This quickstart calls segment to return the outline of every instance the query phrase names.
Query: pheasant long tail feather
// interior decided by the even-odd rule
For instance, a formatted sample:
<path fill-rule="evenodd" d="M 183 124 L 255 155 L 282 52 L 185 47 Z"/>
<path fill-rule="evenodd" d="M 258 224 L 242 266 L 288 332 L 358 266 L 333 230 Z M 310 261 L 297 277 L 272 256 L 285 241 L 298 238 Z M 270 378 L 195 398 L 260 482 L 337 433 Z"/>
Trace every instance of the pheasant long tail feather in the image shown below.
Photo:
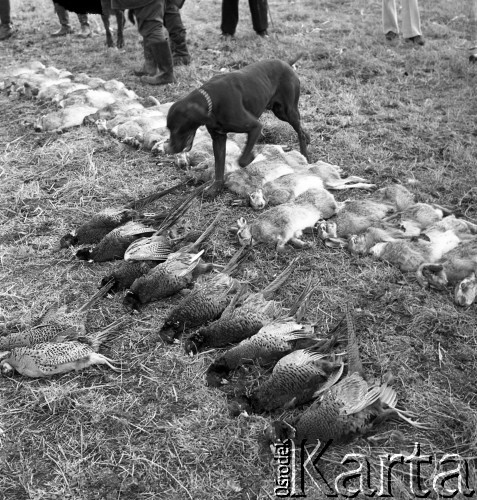
<path fill-rule="evenodd" d="M 242 298 L 245 293 L 247 289 L 247 288 L 246 284 L 241 284 L 239 289 L 235 294 L 226 308 L 223 312 L 221 316 L 221 318 L 226 318 L 230 316 L 236 308 L 238 301 Z"/>
<path fill-rule="evenodd" d="M 276 277 L 274 281 L 271 282 L 268 286 L 263 289 L 262 294 L 264 298 L 268 300 L 275 291 L 277 290 L 286 282 L 290 275 L 298 259 L 296 257 L 285 270 Z"/>
<path fill-rule="evenodd" d="M 351 374 L 357 372 L 364 377 L 364 372 L 360 356 L 358 342 L 356 336 L 354 320 L 352 310 L 352 306 L 348 303 L 346 307 L 346 317 L 348 336 L 348 374 Z"/>
<path fill-rule="evenodd" d="M 99 300 L 105 296 L 113 286 L 114 285 L 114 281 L 112 278 L 110 281 L 103 286 L 84 304 L 77 310 L 77 313 L 81 313 L 86 311 L 91 307 Z"/>
<path fill-rule="evenodd" d="M 289 314 L 295 317 L 297 322 L 301 322 L 303 318 L 311 296 L 318 287 L 312 287 L 312 281 L 313 277 L 311 274 L 305 287 L 301 293 L 297 298 L 292 306 L 291 306 Z"/>
<path fill-rule="evenodd" d="M 316 398 L 321 394 L 325 392 L 337 383 L 340 379 L 343 373 L 344 367 L 344 363 L 342 362 L 339 367 L 335 371 L 330 374 L 326 382 L 318 389 L 314 392 L 313 397 L 314 398 Z"/>
<path fill-rule="evenodd" d="M 194 270 L 197 265 L 200 258 L 204 252 L 204 250 L 202 250 L 192 257 L 187 267 L 177 272 L 177 276 L 185 276 Z"/>
<path fill-rule="evenodd" d="M 221 272 L 228 275 L 232 276 L 238 268 L 244 261 L 247 258 L 251 251 L 251 247 L 241 247 L 231 258 L 227 264 Z"/>
<path fill-rule="evenodd" d="M 202 243 L 204 241 L 208 238 L 217 224 L 221 217 L 221 215 L 219 212 L 212 222 L 205 230 L 200 236 L 188 249 L 188 251 L 192 252 L 198 250 L 199 247 Z"/>
<path fill-rule="evenodd" d="M 187 210 L 190 206 L 195 198 L 199 196 L 211 183 L 207 183 L 197 188 L 193 191 L 184 199 L 180 201 L 172 208 L 170 213 L 168 217 L 164 220 L 157 230 L 156 234 L 160 234 L 166 231 L 176 223 L 180 218 Z"/>
<path fill-rule="evenodd" d="M 106 342 L 110 337 L 113 331 L 118 327 L 126 322 L 128 318 L 124 319 L 122 318 L 115 321 L 102 330 L 98 331 L 85 337 L 86 342 L 90 345 L 92 349 L 96 352 L 102 344 Z"/>
<path fill-rule="evenodd" d="M 178 183 L 171 187 L 156 193 L 131 201 L 126 207 L 127 208 L 138 209 L 142 209 L 147 205 L 163 197 L 179 188 L 188 184 L 189 180 Z"/>

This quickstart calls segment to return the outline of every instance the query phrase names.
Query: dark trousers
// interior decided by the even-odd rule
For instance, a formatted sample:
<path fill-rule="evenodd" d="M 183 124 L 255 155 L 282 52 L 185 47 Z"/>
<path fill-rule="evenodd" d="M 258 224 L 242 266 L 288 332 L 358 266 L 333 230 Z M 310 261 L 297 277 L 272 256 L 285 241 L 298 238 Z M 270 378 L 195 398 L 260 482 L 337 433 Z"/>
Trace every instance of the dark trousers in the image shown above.
<path fill-rule="evenodd" d="M 222 16 L 221 31 L 225 34 L 234 35 L 239 19 L 239 7 L 238 9 L 239 0 L 222 0 Z M 268 26 L 268 19 L 267 14 L 268 8 L 268 4 L 267 0 L 249 0 L 249 5 L 252 19 L 253 29 L 258 33 L 267 30 Z"/>
<path fill-rule="evenodd" d="M 69 17 L 68 11 L 60 5 L 54 2 L 55 11 L 57 15 L 61 25 L 70 28 Z M 89 26 L 88 18 L 87 14 L 77 14 L 78 19 L 82 27 L 83 26 Z M 4 0 L 0 0 L 1 3 Z"/>
<path fill-rule="evenodd" d="M 0 20 L 1 24 L 9 24 L 11 23 L 10 14 L 10 0 L 0 0 Z"/>
<path fill-rule="evenodd" d="M 151 44 L 167 40 L 164 28 L 164 20 L 166 4 L 166 0 L 156 0 L 142 7 L 135 8 L 134 13 L 137 22 L 139 34 L 144 38 L 145 43 L 151 43 Z"/>
<path fill-rule="evenodd" d="M 175 0 L 166 0 L 164 19 L 164 24 L 169 34 L 171 48 L 173 55 L 181 57 L 185 56 L 189 56 L 189 54 L 186 43 L 186 31 L 181 18 L 180 10 L 180 6 L 183 2 Z"/>

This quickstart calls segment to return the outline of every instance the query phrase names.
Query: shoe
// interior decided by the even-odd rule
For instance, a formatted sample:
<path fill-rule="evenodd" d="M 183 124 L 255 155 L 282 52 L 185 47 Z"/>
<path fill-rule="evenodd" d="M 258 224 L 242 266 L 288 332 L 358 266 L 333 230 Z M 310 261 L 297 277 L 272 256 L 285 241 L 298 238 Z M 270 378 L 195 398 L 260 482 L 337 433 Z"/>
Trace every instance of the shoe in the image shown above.
<path fill-rule="evenodd" d="M 173 64 L 174 66 L 189 65 L 191 61 L 191 57 L 189 55 L 186 55 L 182 56 L 173 56 Z"/>
<path fill-rule="evenodd" d="M 257 32 L 258 36 L 262 37 L 263 38 L 269 38 L 269 35 L 267 30 L 262 30 L 264 31 Z"/>
<path fill-rule="evenodd" d="M 50 34 L 51 37 L 56 37 L 65 36 L 69 34 L 73 33 L 73 31 L 71 27 L 69 27 L 62 25 L 59 30 Z"/>
<path fill-rule="evenodd" d="M 163 85 L 173 83 L 175 81 L 173 73 L 173 62 L 172 55 L 168 40 L 162 40 L 164 41 L 150 43 L 148 48 L 153 56 L 155 64 L 158 69 L 158 73 L 153 76 L 146 75 L 141 77 L 141 82 L 152 85 Z"/>
<path fill-rule="evenodd" d="M 398 34 L 392 31 L 390 31 L 385 34 L 386 41 L 392 41 L 398 37 Z"/>
<path fill-rule="evenodd" d="M 415 35 L 417 36 L 410 37 L 405 39 L 406 42 L 411 43 L 411 42 L 417 45 L 423 46 L 424 44 L 425 46 L 425 41 L 421 35 Z"/>
<path fill-rule="evenodd" d="M 87 38 L 92 36 L 92 33 L 90 27 L 87 25 L 82 25 L 81 28 L 80 33 L 77 35 L 82 38 Z"/>
<path fill-rule="evenodd" d="M 223 33 L 222 32 L 220 39 L 221 37 L 221 41 L 225 42 L 230 41 L 235 41 L 235 36 L 233 34 Z"/>
<path fill-rule="evenodd" d="M 0 40 L 5 40 L 9 38 L 13 35 L 13 29 L 11 24 L 1 24 L 0 27 Z"/>
<path fill-rule="evenodd" d="M 150 50 L 149 46 L 143 42 L 144 62 L 142 67 L 132 71 L 137 76 L 141 76 L 145 75 L 154 76 L 157 71 L 157 67 L 153 55 Z"/>

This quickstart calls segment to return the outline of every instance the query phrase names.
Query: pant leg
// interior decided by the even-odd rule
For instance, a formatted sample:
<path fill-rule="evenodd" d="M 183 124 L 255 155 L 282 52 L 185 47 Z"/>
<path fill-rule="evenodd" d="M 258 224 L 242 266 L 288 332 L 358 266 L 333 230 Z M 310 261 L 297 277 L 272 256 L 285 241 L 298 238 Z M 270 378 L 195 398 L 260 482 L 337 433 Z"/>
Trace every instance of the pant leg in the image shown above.
<path fill-rule="evenodd" d="M 138 31 L 144 39 L 145 43 L 155 43 L 167 40 L 164 27 L 165 0 L 154 0 L 154 1 L 142 7 L 135 8 L 134 11 L 138 27 Z"/>
<path fill-rule="evenodd" d="M 268 30 L 268 0 L 249 0 L 249 4 L 252 20 L 253 29 L 258 33 Z"/>
<path fill-rule="evenodd" d="M 418 4 L 418 0 L 402 0 L 403 10 L 402 29 L 404 38 L 410 38 L 422 34 L 421 31 L 420 18 Z"/>
<path fill-rule="evenodd" d="M 81 26 L 88 26 L 89 28 L 88 16 L 87 14 L 77 14 L 77 16 Z"/>
<path fill-rule="evenodd" d="M 398 24 L 396 7 L 395 0 L 382 0 L 382 12 L 383 32 L 387 34 L 390 30 L 395 33 L 399 33 L 399 29 Z"/>
<path fill-rule="evenodd" d="M 469 18 L 468 39 L 471 43 L 471 47 L 477 47 L 477 0 L 467 0 L 468 4 L 468 16 Z"/>
<path fill-rule="evenodd" d="M 225 34 L 234 35 L 236 30 L 237 25 L 239 20 L 239 12 L 238 8 L 239 4 L 239 0 L 222 0 L 221 29 L 222 33 Z"/>
<path fill-rule="evenodd" d="M 0 0 L 0 20 L 1 24 L 9 24 L 11 23 L 10 12 L 10 0 Z"/>
<path fill-rule="evenodd" d="M 55 11 L 59 20 L 61 25 L 67 28 L 70 28 L 69 18 L 68 11 L 65 9 L 60 5 L 56 3 L 54 3 Z"/>
<path fill-rule="evenodd" d="M 183 24 L 181 17 L 179 4 L 181 3 L 180 0 L 166 0 L 164 19 L 164 24 L 169 34 L 169 39 L 173 55 L 173 56 L 180 57 L 189 56 L 189 54 L 186 42 L 186 30 Z"/>

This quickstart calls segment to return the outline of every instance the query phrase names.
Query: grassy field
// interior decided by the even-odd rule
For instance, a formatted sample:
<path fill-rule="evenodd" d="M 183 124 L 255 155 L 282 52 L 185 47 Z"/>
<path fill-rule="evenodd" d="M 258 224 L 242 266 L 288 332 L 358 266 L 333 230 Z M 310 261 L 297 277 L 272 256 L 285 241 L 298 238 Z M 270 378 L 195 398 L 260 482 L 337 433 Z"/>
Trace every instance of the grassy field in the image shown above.
<path fill-rule="evenodd" d="M 136 27 L 127 25 L 125 51 L 107 49 L 99 17 L 91 17 L 96 36 L 86 41 L 72 36 L 58 40 L 48 36 L 58 25 L 51 1 L 13 0 L 12 10 L 18 34 L 0 46 L 0 67 L 37 59 L 46 64 L 107 79 L 116 78 L 143 97 L 153 95 L 163 102 L 176 100 L 221 70 L 272 57 L 287 59 L 303 49 L 306 53 L 297 70 L 302 83 L 301 111 L 304 125 L 311 134 L 310 158 L 341 165 L 348 174 L 360 175 L 381 186 L 397 180 L 407 184 L 420 201 L 438 202 L 473 220 L 477 219 L 476 67 L 467 64 L 468 13 L 459 2 L 420 0 L 425 47 L 419 49 L 402 41 L 387 43 L 381 31 L 381 2 L 377 0 L 270 0 L 271 37 L 265 41 L 253 34 L 246 1 L 241 1 L 241 17 L 236 42 L 224 46 L 219 40 L 219 1 L 187 0 L 183 9 L 193 63 L 176 71 L 177 83 L 163 88 L 145 87 L 131 73 L 142 57 Z M 270 415 L 230 416 L 223 392 L 205 386 L 202 375 L 216 354 L 210 351 L 193 358 L 185 356 L 182 345 L 164 346 L 157 333 L 166 313 L 178 298 L 149 305 L 124 327 L 108 351 L 129 370 L 120 375 L 99 367 L 44 380 L 0 379 L 0 422 L 5 434 L 0 435 L 0 498 L 9 500 L 178 499 L 273 499 L 275 470 L 260 452 L 256 439 L 270 420 Z M 348 300 L 356 302 L 359 340 L 366 370 L 375 375 L 392 372 L 402 408 L 414 411 L 433 429 L 419 432 L 404 424 L 391 422 L 379 428 L 374 439 L 362 439 L 332 451 L 323 460 L 330 475 L 343 468 L 338 463 L 347 452 L 369 455 L 373 472 L 379 471 L 379 454 L 411 452 L 417 440 L 427 454 L 457 453 L 470 460 L 471 484 L 477 488 L 473 459 L 477 456 L 476 366 L 476 306 L 464 311 L 453 304 L 452 293 L 422 290 L 414 278 L 369 257 L 357 259 L 340 250 L 331 250 L 317 241 L 314 249 L 303 251 L 289 284 L 280 290 L 279 299 L 289 305 L 311 273 L 320 287 L 310 303 L 308 318 L 327 328 L 339 318 Z M 33 132 L 31 122 L 52 106 L 25 100 L 12 101 L 0 92 L 0 322 L 27 324 L 54 302 L 81 303 L 94 292 L 101 277 L 116 264 L 89 264 L 75 260 L 68 251 L 57 251 L 59 238 L 103 207 L 123 205 L 131 199 L 186 177 L 169 162 L 130 148 L 86 126 L 60 135 Z M 238 245 L 226 229 L 241 215 L 253 217 L 249 210 L 229 206 L 233 195 L 225 194 L 215 201 L 197 205 L 190 223 L 202 230 L 220 210 L 224 222 L 214 233 L 207 250 L 207 259 L 224 264 Z M 290 247 L 283 256 L 259 247 L 240 274 L 258 288 L 270 281 L 297 252 Z M 90 315 L 88 327 L 94 330 L 123 315 L 121 296 L 97 304 Z M 265 114 L 264 142 L 298 145 L 292 128 Z M 412 498 L 405 473 L 396 468 L 393 474 L 396 498 Z M 323 498 L 323 494 L 310 487 L 307 498 Z M 170 206 L 175 198 L 170 196 L 156 204 Z M 251 387 L 258 382 L 251 371 L 247 376 Z M 76 15 L 71 15 L 72 25 L 78 29 Z M 338 198 L 364 196 L 356 192 Z"/>

